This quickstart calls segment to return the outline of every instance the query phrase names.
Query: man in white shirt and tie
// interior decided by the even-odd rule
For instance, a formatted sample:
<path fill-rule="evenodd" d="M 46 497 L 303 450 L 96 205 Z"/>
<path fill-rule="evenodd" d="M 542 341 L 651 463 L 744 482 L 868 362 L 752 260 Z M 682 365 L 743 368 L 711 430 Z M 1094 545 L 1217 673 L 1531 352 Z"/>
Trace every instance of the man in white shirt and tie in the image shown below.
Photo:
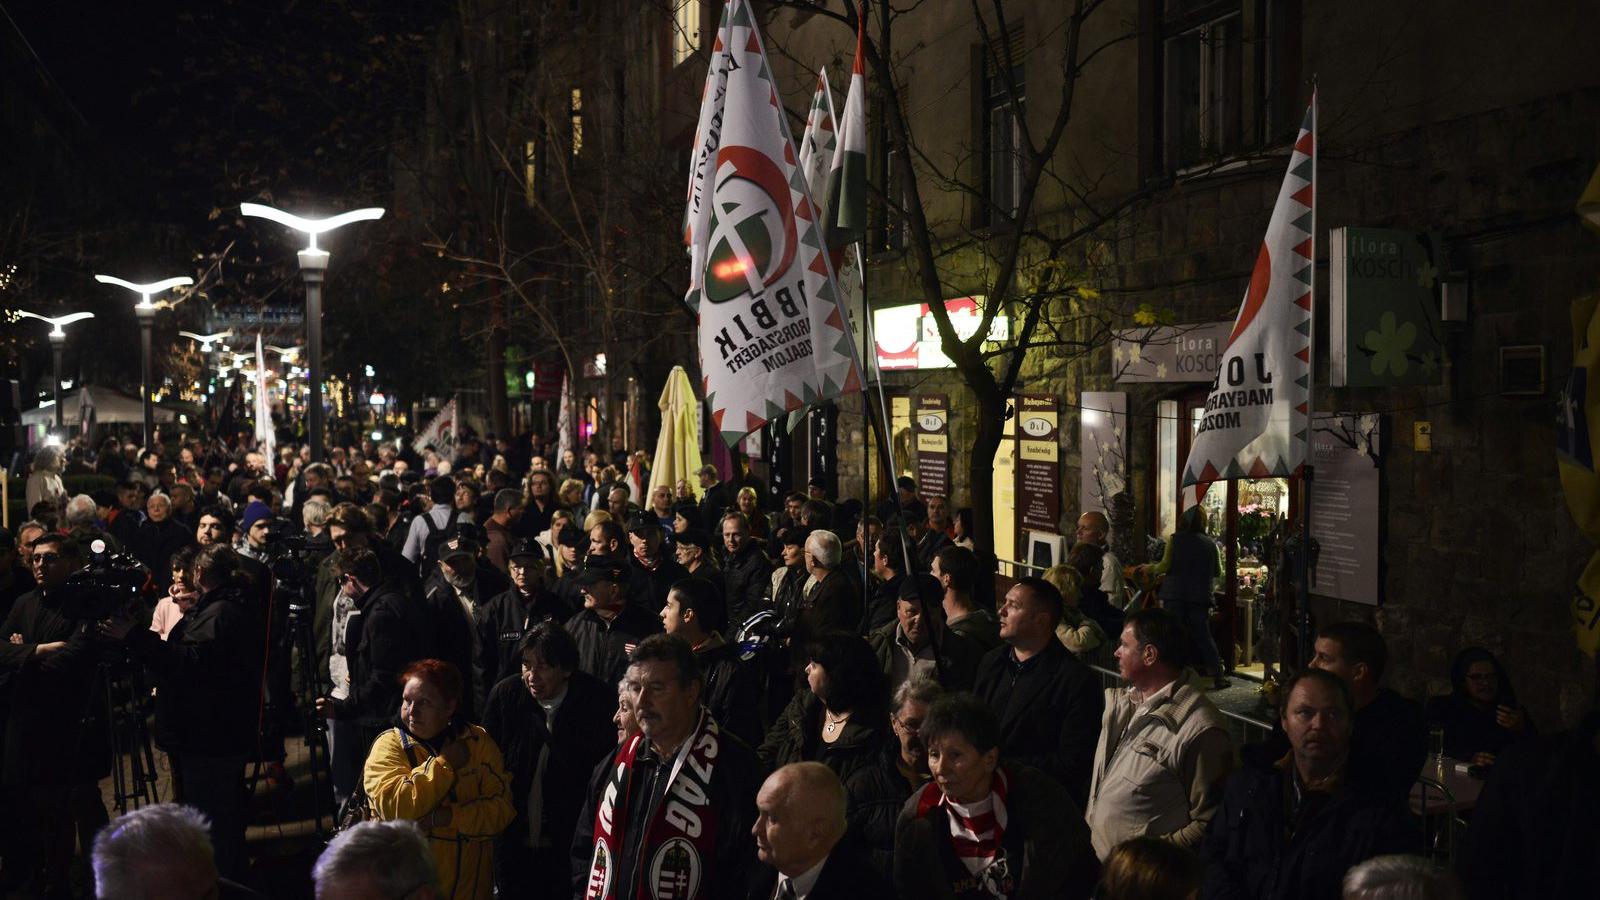
<path fill-rule="evenodd" d="M 753 828 L 760 860 L 764 865 L 749 896 L 753 900 L 823 900 L 890 896 L 893 890 L 853 843 L 842 843 L 846 833 L 847 796 L 843 785 L 831 769 L 819 762 L 802 762 L 783 766 L 766 779 L 757 796 L 758 817 Z"/>

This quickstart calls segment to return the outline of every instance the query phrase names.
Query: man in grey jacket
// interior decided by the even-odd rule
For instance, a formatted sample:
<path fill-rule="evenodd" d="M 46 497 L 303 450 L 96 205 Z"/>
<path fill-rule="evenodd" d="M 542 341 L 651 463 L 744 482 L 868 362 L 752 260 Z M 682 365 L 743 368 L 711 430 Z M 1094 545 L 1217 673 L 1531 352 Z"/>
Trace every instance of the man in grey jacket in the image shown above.
<path fill-rule="evenodd" d="M 1176 617 L 1161 609 L 1147 609 L 1128 615 L 1115 654 L 1126 687 L 1107 689 L 1086 814 L 1095 853 L 1104 861 L 1118 843 L 1140 836 L 1161 837 L 1193 850 L 1197 849 L 1221 798 L 1222 784 L 1231 767 L 1233 751 L 1222 715 L 1196 685 L 1193 671 L 1186 668 L 1188 639 Z"/>

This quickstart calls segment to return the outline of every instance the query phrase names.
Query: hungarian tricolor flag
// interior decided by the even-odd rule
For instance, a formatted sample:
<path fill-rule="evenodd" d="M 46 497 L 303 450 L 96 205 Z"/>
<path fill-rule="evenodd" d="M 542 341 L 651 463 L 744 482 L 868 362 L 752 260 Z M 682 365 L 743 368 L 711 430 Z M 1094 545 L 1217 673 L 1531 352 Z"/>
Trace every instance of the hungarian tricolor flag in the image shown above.
<path fill-rule="evenodd" d="M 1282 477 L 1297 474 L 1306 459 L 1309 438 L 1311 379 L 1316 150 L 1315 143 L 1316 98 L 1314 94 L 1293 148 L 1286 173 L 1243 302 L 1210 393 L 1183 473 L 1183 486 L 1228 479 Z"/>
<path fill-rule="evenodd" d="M 864 17 L 858 8 L 857 43 L 847 95 L 839 128 L 839 143 L 830 168 L 828 191 L 828 244 L 837 251 L 863 239 L 867 226 L 867 198 L 866 183 L 867 152 L 864 41 Z"/>
<path fill-rule="evenodd" d="M 702 384 L 716 429 L 731 446 L 769 421 L 812 402 L 859 390 L 861 378 L 853 356 L 850 333 L 811 192 L 798 162 L 785 115 L 748 0 L 729 0 L 723 11 L 703 97 L 688 186 L 685 234 L 691 259 L 689 288 L 685 300 L 698 313 Z"/>

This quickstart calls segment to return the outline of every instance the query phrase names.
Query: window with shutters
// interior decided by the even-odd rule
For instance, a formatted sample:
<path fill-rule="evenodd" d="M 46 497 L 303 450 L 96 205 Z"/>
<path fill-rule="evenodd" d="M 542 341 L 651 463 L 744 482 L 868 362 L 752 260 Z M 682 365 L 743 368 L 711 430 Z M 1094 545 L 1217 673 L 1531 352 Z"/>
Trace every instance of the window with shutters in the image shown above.
<path fill-rule="evenodd" d="M 981 90 L 981 119 L 978 130 L 983 179 L 983 202 L 976 218 L 979 225 L 999 225 L 1016 215 L 1020 198 L 1023 173 L 1022 129 L 1026 108 L 1025 47 L 1023 30 L 1019 27 L 1012 30 L 1009 40 L 996 40 L 991 47 L 980 48 L 981 76 L 977 81 Z"/>

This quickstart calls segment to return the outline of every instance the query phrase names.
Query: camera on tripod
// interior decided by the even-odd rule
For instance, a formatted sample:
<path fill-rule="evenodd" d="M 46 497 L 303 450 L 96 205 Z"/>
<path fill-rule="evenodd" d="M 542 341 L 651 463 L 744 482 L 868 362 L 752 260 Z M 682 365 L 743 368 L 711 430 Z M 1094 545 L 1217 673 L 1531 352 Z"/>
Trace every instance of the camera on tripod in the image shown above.
<path fill-rule="evenodd" d="M 271 520 L 267 530 L 264 562 L 273 576 L 276 594 L 287 603 L 289 614 L 293 617 L 307 613 L 314 606 L 316 570 L 320 555 L 313 549 L 307 547 L 306 535 L 293 532 L 290 520 L 279 517 Z"/>
<path fill-rule="evenodd" d="M 58 599 L 60 614 L 66 618 L 95 620 L 115 617 L 123 613 L 136 601 L 143 603 L 151 582 L 149 570 L 130 553 L 112 554 L 105 540 L 95 539 L 90 544 L 88 565 L 68 576 L 64 583 L 53 592 Z"/>

